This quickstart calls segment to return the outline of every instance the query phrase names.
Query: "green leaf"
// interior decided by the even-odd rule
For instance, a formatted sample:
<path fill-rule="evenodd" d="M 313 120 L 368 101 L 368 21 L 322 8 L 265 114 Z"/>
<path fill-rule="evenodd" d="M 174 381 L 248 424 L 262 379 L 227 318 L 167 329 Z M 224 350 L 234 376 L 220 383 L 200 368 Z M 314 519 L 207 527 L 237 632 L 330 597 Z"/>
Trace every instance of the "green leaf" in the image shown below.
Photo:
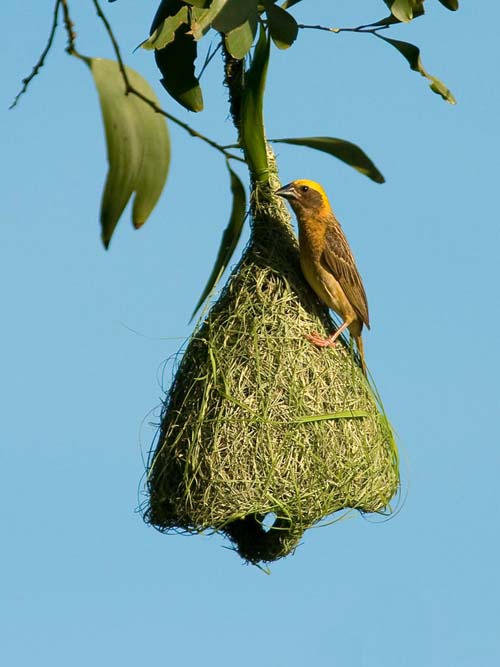
<path fill-rule="evenodd" d="M 188 10 L 186 6 L 183 6 L 175 15 L 165 18 L 164 20 L 152 33 L 150 37 L 141 44 L 141 47 L 146 50 L 161 49 L 163 48 L 174 40 L 176 31 L 180 26 L 188 21 Z"/>
<path fill-rule="evenodd" d="M 154 208 L 163 190 L 170 165 L 170 140 L 166 123 L 164 117 L 157 113 L 137 97 L 133 100 L 137 107 L 137 114 L 141 124 L 143 148 L 135 197 L 132 208 L 132 223 L 136 229 L 140 228 L 146 221 Z M 140 86 L 137 81 L 131 84 L 140 91 Z M 150 93 L 139 91 L 151 99 Z M 159 107 L 159 102 L 155 95 L 153 100 Z"/>
<path fill-rule="evenodd" d="M 166 180 L 170 158 L 170 142 L 165 119 L 134 94 L 125 95 L 125 86 L 119 66 L 115 61 L 97 58 L 87 58 L 86 62 L 91 70 L 99 96 L 106 138 L 109 168 L 102 198 L 100 219 L 104 246 L 108 247 L 115 228 L 131 196 L 135 193 L 132 215 L 133 224 L 137 229 L 144 223 L 156 204 Z M 125 68 L 132 87 L 152 101 L 158 104 L 157 96 L 147 82 L 134 70 Z"/>
<path fill-rule="evenodd" d="M 417 16 L 422 14 L 424 11 L 423 4 L 423 0 L 384 0 L 385 4 L 390 8 L 392 14 L 401 22 L 408 22 Z"/>
<path fill-rule="evenodd" d="M 242 96 L 241 113 L 240 139 L 251 174 L 259 182 L 268 182 L 268 169 L 266 145 L 263 116 L 263 104 L 267 70 L 270 52 L 270 42 L 263 27 L 261 25 L 260 33 L 251 64 L 246 74 L 244 87 Z"/>
<path fill-rule="evenodd" d="M 212 24 L 220 12 L 229 1 L 230 0 L 213 0 L 207 9 L 200 9 L 194 8 L 192 12 L 191 21 L 191 30 L 192 34 L 197 41 L 201 39 L 204 35 L 212 26 Z"/>
<path fill-rule="evenodd" d="M 298 33 L 298 26 L 296 20 L 287 12 L 283 9 L 269 1 L 265 3 L 269 29 L 273 41 L 278 48 L 283 49 L 287 49 L 292 45 L 296 38 Z"/>
<path fill-rule="evenodd" d="M 189 110 L 197 112 L 203 110 L 203 98 L 198 79 L 194 73 L 195 69 L 194 65 L 197 54 L 197 45 L 192 35 L 188 33 L 188 25 L 183 25 L 175 32 L 175 39 L 162 49 L 154 51 L 156 63 L 163 76 L 161 82 L 169 94 L 180 104 Z"/>
<path fill-rule="evenodd" d="M 181 0 L 161 0 L 160 4 L 154 16 L 150 30 L 150 35 L 156 30 L 157 30 L 166 18 L 176 15 L 184 5 L 184 2 Z"/>
<path fill-rule="evenodd" d="M 420 56 L 420 49 L 413 44 L 398 40 L 391 39 L 377 35 L 382 40 L 390 44 L 402 54 L 408 62 L 411 69 L 419 73 L 430 81 L 430 87 L 432 91 L 440 95 L 445 100 L 451 104 L 456 104 L 456 100 L 451 92 L 442 81 L 431 75 L 424 69 Z"/>
<path fill-rule="evenodd" d="M 459 9 L 459 4 L 458 0 L 440 0 L 438 1 L 448 9 L 452 11 L 455 11 Z"/>
<path fill-rule="evenodd" d="M 201 296 L 192 314 L 191 320 L 215 287 L 227 267 L 239 240 L 246 215 L 246 198 L 244 186 L 239 178 L 227 161 L 227 166 L 230 176 L 230 183 L 233 200 L 229 223 L 223 233 L 220 245 L 215 263 L 209 278 Z"/>
<path fill-rule="evenodd" d="M 215 18 L 212 23 L 212 27 L 221 33 L 226 34 L 233 30 L 247 21 L 251 15 L 257 18 L 257 4 L 258 0 L 227 0 Z"/>
<path fill-rule="evenodd" d="M 344 162 L 377 183 L 385 183 L 384 177 L 374 164 L 361 148 L 350 142 L 341 139 L 329 137 L 306 137 L 304 138 L 286 138 L 269 140 L 273 143 L 281 143 L 304 146 L 325 152 Z"/>
<path fill-rule="evenodd" d="M 237 59 L 241 59 L 246 56 L 253 44 L 257 30 L 258 19 L 257 18 L 257 13 L 254 15 L 250 16 L 247 21 L 225 35 L 225 45 L 231 56 Z"/>

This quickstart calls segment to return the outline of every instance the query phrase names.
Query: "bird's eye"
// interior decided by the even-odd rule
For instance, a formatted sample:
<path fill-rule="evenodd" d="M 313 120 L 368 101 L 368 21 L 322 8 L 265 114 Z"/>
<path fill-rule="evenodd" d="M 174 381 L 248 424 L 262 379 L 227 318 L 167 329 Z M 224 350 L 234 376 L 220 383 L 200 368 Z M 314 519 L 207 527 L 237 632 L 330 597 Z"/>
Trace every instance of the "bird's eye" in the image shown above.
<path fill-rule="evenodd" d="M 307 185 L 304 185 L 300 187 L 301 191 L 305 193 L 306 192 L 310 189 L 309 188 Z"/>

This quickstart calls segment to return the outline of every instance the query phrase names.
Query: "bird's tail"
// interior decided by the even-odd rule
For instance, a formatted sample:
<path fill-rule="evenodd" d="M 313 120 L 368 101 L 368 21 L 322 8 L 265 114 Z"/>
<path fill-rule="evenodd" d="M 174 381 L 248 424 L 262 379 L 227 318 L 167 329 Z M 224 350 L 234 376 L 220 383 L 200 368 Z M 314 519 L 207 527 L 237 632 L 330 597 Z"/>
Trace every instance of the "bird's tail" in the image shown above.
<path fill-rule="evenodd" d="M 361 335 L 355 337 L 356 344 L 359 354 L 361 365 L 361 369 L 366 378 L 367 376 L 367 369 L 365 359 L 363 343 Z"/>

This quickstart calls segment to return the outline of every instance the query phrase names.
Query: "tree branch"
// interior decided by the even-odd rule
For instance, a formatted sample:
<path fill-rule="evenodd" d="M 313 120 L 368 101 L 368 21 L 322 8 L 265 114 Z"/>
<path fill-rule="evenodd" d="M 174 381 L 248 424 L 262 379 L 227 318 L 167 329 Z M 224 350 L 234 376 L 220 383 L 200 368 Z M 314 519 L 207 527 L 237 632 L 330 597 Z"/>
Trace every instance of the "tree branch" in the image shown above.
<path fill-rule="evenodd" d="M 98 16 L 103 23 L 113 46 L 115 54 L 125 85 L 125 95 L 133 94 L 150 106 L 155 112 L 160 114 L 186 131 L 192 136 L 201 140 L 220 152 L 228 159 L 232 159 L 245 162 L 244 159 L 229 152 L 221 145 L 198 132 L 182 121 L 165 111 L 152 100 L 135 89 L 131 84 L 128 77 L 122 56 L 120 48 L 112 30 L 111 26 L 97 0 L 92 0 Z M 65 3 L 67 0 L 61 0 Z"/>
<path fill-rule="evenodd" d="M 343 32 L 351 32 L 367 34 L 372 34 L 376 35 L 378 31 L 388 29 L 391 25 L 382 25 L 374 27 L 374 24 L 361 25 L 357 27 L 353 28 L 347 28 L 329 27 L 320 25 L 316 25 L 298 24 L 298 28 L 303 29 L 311 29 L 325 31 L 337 34 Z"/>
<path fill-rule="evenodd" d="M 14 99 L 9 109 L 13 109 L 17 104 L 20 97 L 26 92 L 31 81 L 36 76 L 43 65 L 44 65 L 45 59 L 51 48 L 58 24 L 58 16 L 61 0 L 56 0 L 54 7 L 52 24 L 47 43 L 43 51 L 29 76 L 22 80 L 23 85 L 21 89 Z"/>
<path fill-rule="evenodd" d="M 115 37 L 110 24 L 100 6 L 98 0 L 92 0 L 98 16 L 103 23 L 113 46 L 116 57 L 125 85 L 125 95 L 133 94 L 150 106 L 155 112 L 160 114 L 186 131 L 193 137 L 200 139 L 224 155 L 226 159 L 230 159 L 245 162 L 245 159 L 230 152 L 223 146 L 195 130 L 188 125 L 171 114 L 165 111 L 152 100 L 135 89 L 130 83 L 118 43 Z M 46 57 L 52 46 L 58 24 L 59 10 L 62 6 L 65 30 L 67 35 L 67 43 L 66 50 L 68 54 L 86 60 L 84 56 L 76 49 L 75 43 L 76 35 L 69 9 L 68 0 L 55 0 L 52 24 L 47 43 L 43 51 L 29 76 L 22 80 L 22 88 L 8 109 L 14 108 L 22 95 L 26 92 L 30 83 L 44 65 Z"/>

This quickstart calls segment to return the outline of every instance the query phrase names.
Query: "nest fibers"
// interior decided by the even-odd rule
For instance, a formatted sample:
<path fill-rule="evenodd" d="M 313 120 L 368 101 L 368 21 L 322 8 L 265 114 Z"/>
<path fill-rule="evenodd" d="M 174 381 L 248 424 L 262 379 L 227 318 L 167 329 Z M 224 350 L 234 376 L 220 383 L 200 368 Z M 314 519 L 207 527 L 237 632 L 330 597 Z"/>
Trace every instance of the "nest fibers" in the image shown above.
<path fill-rule="evenodd" d="M 316 329 L 327 336 L 335 326 L 305 282 L 300 270 L 297 246 L 280 203 L 268 198 L 268 207 L 254 207 L 253 237 L 221 296 L 191 338 L 164 404 L 158 440 L 148 465 L 147 488 L 150 499 L 144 513 L 145 520 L 162 531 L 180 530 L 195 533 L 210 529 L 226 534 L 244 559 L 253 563 L 273 561 L 292 552 L 305 530 L 336 511 L 352 507 L 363 512 L 391 511 L 388 505 L 399 484 L 397 452 L 392 430 L 375 396 L 345 341 L 334 348 L 316 349 L 303 335 Z M 276 519 L 267 531 L 263 525 L 263 519 L 271 513 Z"/>

